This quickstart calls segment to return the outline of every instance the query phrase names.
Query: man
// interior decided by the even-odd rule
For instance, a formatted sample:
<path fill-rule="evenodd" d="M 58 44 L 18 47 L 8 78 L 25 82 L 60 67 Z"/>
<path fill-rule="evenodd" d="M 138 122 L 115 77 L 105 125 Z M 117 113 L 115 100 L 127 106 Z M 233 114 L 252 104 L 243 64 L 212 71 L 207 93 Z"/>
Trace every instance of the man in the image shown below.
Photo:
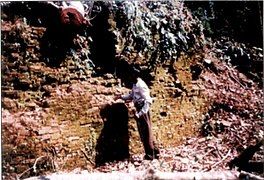
<path fill-rule="evenodd" d="M 42 54 L 50 65 L 57 66 L 64 60 L 66 55 L 73 46 L 74 48 L 74 39 L 78 33 L 84 35 L 87 29 L 91 25 L 89 21 L 85 16 L 85 9 L 83 4 L 79 1 L 73 1 L 65 2 L 63 1 L 61 5 L 56 4 L 53 2 L 43 2 L 34 8 L 35 11 L 39 11 L 43 24 L 46 28 L 45 34 L 43 36 L 41 44 L 41 50 Z"/>
<path fill-rule="evenodd" d="M 152 131 L 152 125 L 151 123 L 149 110 L 152 103 L 152 99 L 150 96 L 150 91 L 148 87 L 144 81 L 140 78 L 138 77 L 139 73 L 139 71 L 134 70 L 130 75 L 130 79 L 133 84 L 133 85 L 132 89 L 130 93 L 126 95 L 117 95 L 114 100 L 121 99 L 127 101 L 132 100 L 136 108 L 136 112 L 135 115 L 139 132 L 141 140 L 144 146 L 145 154 L 144 159 L 148 160 L 152 160 L 159 157 L 159 152 L 158 148 L 155 147 L 154 143 L 154 139 Z"/>
<path fill-rule="evenodd" d="M 84 5 L 79 1 L 71 1 L 67 2 L 63 1 L 61 6 L 59 6 L 52 2 L 48 2 L 48 4 L 49 4 L 56 8 L 59 13 L 60 18 L 60 22 L 63 27 L 64 25 L 64 28 L 73 28 L 73 30 L 78 30 L 76 29 L 81 28 L 88 25 L 91 25 L 89 21 L 85 16 L 85 12 Z"/>

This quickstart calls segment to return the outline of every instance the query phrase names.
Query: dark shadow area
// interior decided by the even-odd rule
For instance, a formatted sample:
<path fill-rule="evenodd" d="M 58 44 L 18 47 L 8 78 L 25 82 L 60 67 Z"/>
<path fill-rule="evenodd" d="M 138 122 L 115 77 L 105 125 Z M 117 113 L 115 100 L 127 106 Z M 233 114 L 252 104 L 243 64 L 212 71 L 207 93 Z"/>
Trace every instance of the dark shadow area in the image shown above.
<path fill-rule="evenodd" d="M 90 34 L 93 40 L 93 42 L 91 45 L 91 58 L 94 62 L 96 66 L 100 68 L 97 73 L 102 73 L 106 72 L 110 73 L 114 73 L 116 67 L 115 66 L 115 49 L 116 39 L 114 34 L 110 31 L 109 30 L 111 26 L 110 25 L 108 21 L 111 13 L 108 6 L 107 7 L 107 3 L 101 1 L 98 1 L 94 2 L 94 8 L 98 8 L 101 9 L 100 13 L 92 11 L 91 17 L 95 17 L 95 18 L 91 20 L 92 28 Z"/>
<path fill-rule="evenodd" d="M 240 171 L 242 170 L 248 172 L 256 172 L 260 174 L 263 174 L 264 170 L 264 165 L 263 161 L 252 161 L 253 157 L 256 152 L 261 151 L 261 146 L 263 146 L 264 144 L 264 139 L 262 139 L 255 145 L 251 145 L 246 148 L 241 152 L 239 156 L 236 157 L 229 162 L 228 161 L 228 165 L 230 168 L 231 169 L 235 167 L 238 167 L 239 172 Z"/>
<path fill-rule="evenodd" d="M 82 25 L 78 26 L 70 25 L 63 24 L 61 17 L 62 16 L 59 10 L 54 7 L 50 5 L 35 6 L 35 11 L 41 12 L 39 15 L 41 18 L 43 26 L 47 28 L 41 40 L 40 45 L 41 54 L 45 63 L 52 67 L 57 67 L 63 62 L 70 50 L 76 48 L 73 41 L 77 34 L 84 35 L 88 29 L 88 25 Z M 74 16 L 68 12 L 68 16 Z"/>
<path fill-rule="evenodd" d="M 191 65 L 190 68 L 192 75 L 192 80 L 198 80 L 199 79 L 201 72 L 202 74 L 203 67 L 201 65 L 197 64 L 193 65 Z"/>
<path fill-rule="evenodd" d="M 263 1 L 188 1 L 184 3 L 192 12 L 196 16 L 201 19 L 204 27 L 204 32 L 206 36 L 210 36 L 216 38 L 223 36 L 227 36 L 234 39 L 239 42 L 248 43 L 253 45 L 262 47 L 263 41 Z"/>
<path fill-rule="evenodd" d="M 152 85 L 152 80 L 153 82 L 154 78 L 153 74 L 151 74 L 151 70 L 147 69 L 142 71 L 139 65 L 131 64 L 130 64 L 124 59 L 119 59 L 117 60 L 116 61 L 116 67 L 117 67 L 115 76 L 116 75 L 119 79 L 120 78 L 124 86 L 130 89 L 133 87 L 133 83 L 131 75 L 135 74 L 135 72 L 134 68 L 136 68 L 138 70 L 137 75 L 139 77 L 146 82 L 147 85 L 150 86 Z"/>
<path fill-rule="evenodd" d="M 97 153 L 95 158 L 96 166 L 100 166 L 106 162 L 110 162 L 116 160 L 123 160 L 127 158 L 129 158 L 129 146 L 128 123 L 128 109 L 124 103 L 116 103 L 111 105 L 107 105 L 101 109 L 100 114 L 102 118 L 103 120 L 104 118 L 104 126 L 99 137 L 97 141 L 96 150 Z"/>
<path fill-rule="evenodd" d="M 124 57 L 119 57 L 116 53 L 116 48 L 115 46 L 117 43 L 116 35 L 111 31 L 111 25 L 109 19 L 112 15 L 111 9 L 109 3 L 100 1 L 94 2 L 93 9 L 90 17 L 96 17 L 91 20 L 92 27 L 90 28 L 89 35 L 91 35 L 93 41 L 90 45 L 91 50 L 91 54 L 90 56 L 94 63 L 97 68 L 95 69 L 97 77 L 106 73 L 110 73 L 121 79 L 122 83 L 127 87 L 130 88 L 132 87 L 130 83 L 129 76 L 134 65 L 127 63 L 130 61 Z M 140 77 L 148 84 L 152 80 L 150 75 L 150 71 L 146 70 L 140 72 Z M 95 9 L 102 9 L 99 13 Z M 117 26 L 119 25 L 117 20 Z M 140 67 L 135 67 L 138 68 Z"/>

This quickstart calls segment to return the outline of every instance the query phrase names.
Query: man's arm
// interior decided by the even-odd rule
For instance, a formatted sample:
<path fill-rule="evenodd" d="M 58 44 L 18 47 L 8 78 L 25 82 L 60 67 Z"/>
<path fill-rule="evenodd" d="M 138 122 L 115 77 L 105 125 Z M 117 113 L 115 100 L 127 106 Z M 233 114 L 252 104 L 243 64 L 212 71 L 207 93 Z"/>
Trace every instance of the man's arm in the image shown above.
<path fill-rule="evenodd" d="M 132 100 L 133 99 L 132 92 L 128 93 L 130 94 L 124 95 L 119 95 L 115 96 L 114 100 L 121 99 L 127 101 L 128 100 Z"/>
<path fill-rule="evenodd" d="M 46 3 L 58 9 L 62 8 L 61 7 L 57 5 L 53 2 L 51 1 L 49 1 Z"/>
<path fill-rule="evenodd" d="M 132 100 L 133 99 L 132 92 L 130 92 L 130 93 L 126 95 L 122 95 L 121 98 L 122 99 L 126 101 L 127 100 Z"/>

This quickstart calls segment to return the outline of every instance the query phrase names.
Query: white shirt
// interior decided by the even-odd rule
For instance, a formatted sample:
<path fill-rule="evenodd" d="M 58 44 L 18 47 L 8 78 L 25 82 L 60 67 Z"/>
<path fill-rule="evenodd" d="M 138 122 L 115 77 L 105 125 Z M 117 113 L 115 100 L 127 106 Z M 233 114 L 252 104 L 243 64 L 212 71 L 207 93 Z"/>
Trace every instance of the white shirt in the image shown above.
<path fill-rule="evenodd" d="M 63 9 L 69 8 L 73 8 L 77 10 L 83 17 L 85 17 L 85 13 L 84 4 L 83 6 L 82 2 L 78 1 L 62 1 L 62 6 L 59 6 L 54 3 L 55 2 L 49 1 L 46 3 L 50 4 L 55 7 L 59 9 L 61 7 Z"/>
<path fill-rule="evenodd" d="M 63 8 L 70 8 L 68 7 L 74 8 L 81 13 L 81 14 L 84 18 L 85 12 L 84 7 L 82 3 L 79 1 L 69 1 L 67 5 L 67 2 L 63 1 L 62 4 L 63 4 Z"/>
<path fill-rule="evenodd" d="M 121 97 L 124 100 L 133 100 L 134 105 L 135 104 L 137 103 L 141 104 L 145 103 L 144 104 L 142 108 L 137 114 L 139 117 L 144 114 L 145 114 L 149 111 L 150 105 L 151 103 L 152 105 L 152 99 L 150 95 L 150 91 L 148 87 L 144 81 L 140 78 L 137 78 L 137 83 L 133 85 L 132 91 L 128 94 Z"/>

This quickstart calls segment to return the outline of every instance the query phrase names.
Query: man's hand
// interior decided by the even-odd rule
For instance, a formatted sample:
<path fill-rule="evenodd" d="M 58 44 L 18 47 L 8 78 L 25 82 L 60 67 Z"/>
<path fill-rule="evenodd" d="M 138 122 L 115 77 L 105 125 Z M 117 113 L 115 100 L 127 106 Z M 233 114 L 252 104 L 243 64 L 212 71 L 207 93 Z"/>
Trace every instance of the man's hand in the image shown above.
<path fill-rule="evenodd" d="M 142 114 L 142 112 L 138 112 L 134 109 L 133 111 L 136 118 L 140 118 L 140 117 Z"/>
<path fill-rule="evenodd" d="M 121 99 L 121 95 L 119 94 L 120 95 L 116 95 L 114 98 L 115 101 L 119 99 Z"/>
<path fill-rule="evenodd" d="M 136 112 L 135 114 L 136 118 L 139 118 L 140 117 L 139 113 Z"/>

